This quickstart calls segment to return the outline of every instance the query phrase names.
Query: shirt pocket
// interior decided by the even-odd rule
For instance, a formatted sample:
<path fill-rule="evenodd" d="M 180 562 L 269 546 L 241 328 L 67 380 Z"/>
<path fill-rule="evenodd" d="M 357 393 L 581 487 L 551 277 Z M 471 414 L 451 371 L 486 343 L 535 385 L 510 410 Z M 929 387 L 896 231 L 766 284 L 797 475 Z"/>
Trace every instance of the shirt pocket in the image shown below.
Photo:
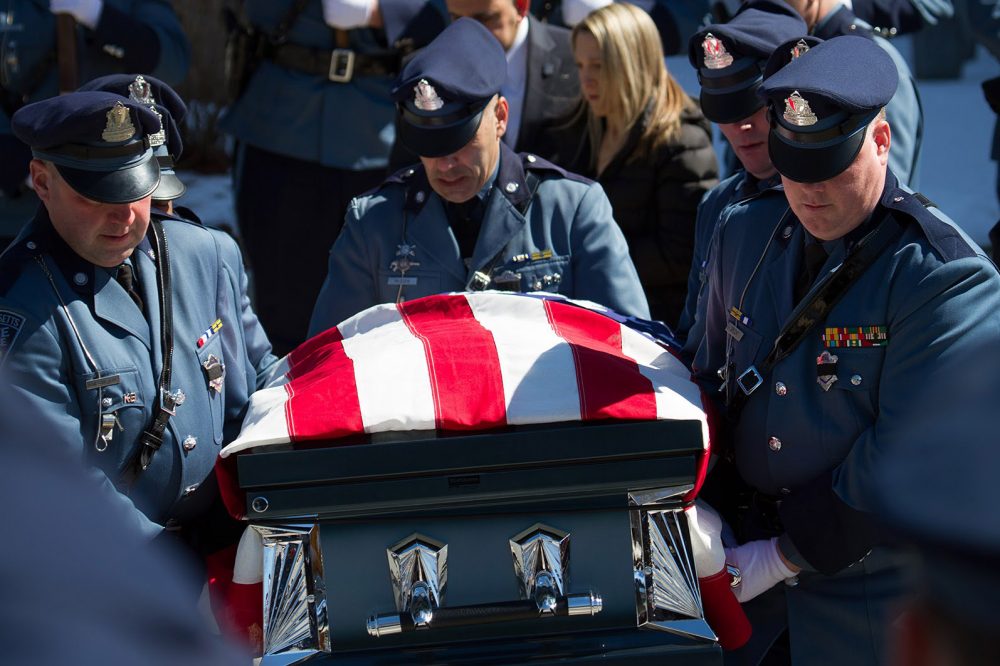
<path fill-rule="evenodd" d="M 138 371 L 135 367 L 109 367 L 94 373 L 86 373 L 77 376 L 78 392 L 83 395 L 81 417 L 84 422 L 84 432 L 93 433 L 93 443 L 92 452 L 98 455 L 99 466 L 106 470 L 120 467 L 130 453 L 121 445 L 123 441 L 134 442 L 149 425 L 147 404 L 151 397 L 145 395 Z M 95 405 L 96 409 L 90 409 L 87 405 Z"/>
<path fill-rule="evenodd" d="M 203 382 L 204 388 L 208 395 L 207 402 L 211 416 L 213 438 L 216 445 L 221 445 L 223 434 L 225 394 L 226 387 L 225 376 L 228 371 L 221 335 L 213 335 L 201 349 L 197 350 L 197 358 Z"/>
<path fill-rule="evenodd" d="M 511 263 L 493 271 L 493 287 L 510 291 L 519 291 L 523 293 L 541 291 L 552 293 L 563 293 L 572 283 L 570 255 L 561 255 L 520 264 Z M 513 282 L 513 275 L 520 276 L 519 290 L 504 286 Z"/>
<path fill-rule="evenodd" d="M 824 447 L 834 460 L 840 460 L 845 456 L 863 431 L 873 425 L 878 416 L 878 391 L 885 352 L 884 348 L 873 347 L 869 348 L 833 348 L 824 350 L 836 357 L 836 380 L 821 397 L 824 426 L 821 435 L 824 442 Z"/>

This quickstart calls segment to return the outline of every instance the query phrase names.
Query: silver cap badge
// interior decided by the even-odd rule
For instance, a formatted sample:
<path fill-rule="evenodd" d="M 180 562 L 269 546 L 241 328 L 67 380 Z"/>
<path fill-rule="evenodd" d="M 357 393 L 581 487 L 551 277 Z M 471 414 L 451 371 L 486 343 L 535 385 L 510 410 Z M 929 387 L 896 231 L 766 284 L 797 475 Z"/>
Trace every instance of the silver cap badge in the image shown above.
<path fill-rule="evenodd" d="M 425 79 L 422 79 L 416 84 L 414 104 L 417 109 L 425 111 L 435 111 L 443 107 L 444 103 L 437 93 L 433 86 Z"/>
<path fill-rule="evenodd" d="M 162 116 L 155 107 L 156 102 L 152 94 L 151 87 L 144 77 L 140 75 L 128 86 L 129 94 L 129 98 L 138 103 L 148 106 L 159 119 L 161 129 L 157 132 L 148 135 L 149 142 L 151 147 L 156 147 L 162 145 L 166 142 L 165 129 Z"/>
<path fill-rule="evenodd" d="M 810 126 L 818 122 L 818 119 L 811 109 L 809 103 L 800 95 L 798 91 L 794 91 L 785 101 L 786 105 L 783 116 L 785 120 L 797 126 Z"/>
<path fill-rule="evenodd" d="M 793 60 L 798 58 L 810 50 L 809 46 L 802 38 L 791 48 L 790 53 L 791 57 Z"/>
<path fill-rule="evenodd" d="M 716 37 L 710 33 L 707 33 L 703 41 L 702 46 L 705 55 L 704 59 L 705 67 L 709 69 L 722 69 L 729 66 L 733 63 L 733 58 L 727 51 L 723 43 Z"/>
<path fill-rule="evenodd" d="M 102 139 L 107 142 L 115 143 L 125 141 L 130 139 L 134 136 L 136 131 L 131 119 L 129 109 L 120 102 L 116 102 L 112 109 L 107 112 L 106 117 L 107 121 L 106 126 L 102 133 Z"/>

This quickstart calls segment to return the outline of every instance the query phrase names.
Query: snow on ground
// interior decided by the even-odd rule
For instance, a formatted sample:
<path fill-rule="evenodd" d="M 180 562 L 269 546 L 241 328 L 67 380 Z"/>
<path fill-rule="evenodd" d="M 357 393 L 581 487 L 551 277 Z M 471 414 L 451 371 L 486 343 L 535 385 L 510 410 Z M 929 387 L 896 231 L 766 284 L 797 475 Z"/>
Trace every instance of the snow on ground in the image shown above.
<path fill-rule="evenodd" d="M 977 57 L 966 64 L 961 79 L 941 81 L 924 79 L 918 82 L 925 113 L 925 131 L 918 189 L 935 202 L 979 243 L 988 243 L 988 230 L 1000 219 L 1000 204 L 997 200 L 995 186 L 997 164 L 989 158 L 995 117 L 983 98 L 979 82 L 1000 75 L 1000 64 L 980 48 Z M 181 172 L 180 177 L 188 186 L 188 191 L 179 203 L 193 209 L 207 225 L 237 227 L 232 199 L 231 178 L 228 174 L 210 175 Z M 698 85 L 695 74 L 684 55 L 667 58 L 668 68 L 686 90 L 697 95 Z M 908 60 L 912 50 L 911 42 L 905 37 L 893 41 Z"/>

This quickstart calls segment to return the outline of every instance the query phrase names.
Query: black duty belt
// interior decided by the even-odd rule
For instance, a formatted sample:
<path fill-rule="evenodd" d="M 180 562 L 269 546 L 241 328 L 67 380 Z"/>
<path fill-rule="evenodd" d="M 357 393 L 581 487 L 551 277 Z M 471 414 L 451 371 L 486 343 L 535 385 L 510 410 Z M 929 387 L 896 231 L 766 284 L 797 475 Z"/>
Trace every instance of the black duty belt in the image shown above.
<path fill-rule="evenodd" d="M 360 53 L 348 48 L 339 48 L 332 50 L 317 49 L 291 43 L 286 43 L 268 47 L 265 57 L 280 66 L 319 76 L 324 76 L 330 81 L 344 83 L 349 82 L 356 77 L 379 76 L 395 76 L 400 71 L 401 55 L 399 51 L 390 51 L 374 54 Z"/>

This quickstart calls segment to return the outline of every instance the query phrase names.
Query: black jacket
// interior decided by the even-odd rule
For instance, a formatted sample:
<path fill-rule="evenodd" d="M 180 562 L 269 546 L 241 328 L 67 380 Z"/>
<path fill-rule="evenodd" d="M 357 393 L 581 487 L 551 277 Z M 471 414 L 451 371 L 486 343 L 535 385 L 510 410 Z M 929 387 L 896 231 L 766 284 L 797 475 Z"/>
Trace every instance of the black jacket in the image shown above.
<path fill-rule="evenodd" d="M 590 166 L 591 148 L 583 120 L 576 123 L 578 129 L 562 131 L 564 167 L 597 179 L 605 190 L 613 207 L 614 215 L 629 245 L 631 255 L 647 297 L 652 317 L 673 326 L 677 322 L 684 304 L 693 250 L 697 207 L 704 193 L 718 183 L 718 167 L 711 136 L 711 126 L 693 102 L 683 113 L 680 133 L 643 159 L 628 161 L 636 151 L 648 119 L 649 109 L 631 129 L 622 148 L 598 177 Z M 569 150 L 566 138 L 574 134 L 580 139 L 576 150 Z"/>

